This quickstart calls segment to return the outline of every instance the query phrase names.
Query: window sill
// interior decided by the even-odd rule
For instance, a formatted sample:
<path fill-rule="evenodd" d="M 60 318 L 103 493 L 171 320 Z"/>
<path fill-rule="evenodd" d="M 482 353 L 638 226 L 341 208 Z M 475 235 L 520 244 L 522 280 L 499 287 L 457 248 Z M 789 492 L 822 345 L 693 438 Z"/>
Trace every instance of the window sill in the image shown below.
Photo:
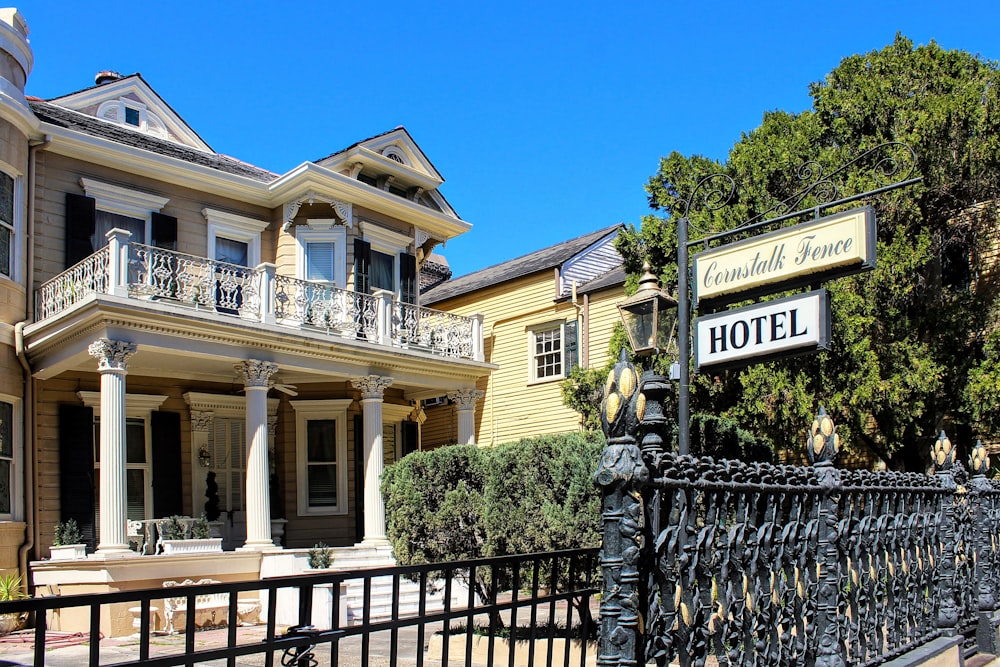
<path fill-rule="evenodd" d="M 310 517 L 331 516 L 346 516 L 348 512 L 347 508 L 341 509 L 337 508 L 319 507 L 314 508 L 308 507 L 299 507 L 298 516 L 304 518 Z"/>
<path fill-rule="evenodd" d="M 528 387 L 549 384 L 553 383 L 560 382 L 568 378 L 561 376 L 555 377 L 530 380 L 527 384 Z"/>

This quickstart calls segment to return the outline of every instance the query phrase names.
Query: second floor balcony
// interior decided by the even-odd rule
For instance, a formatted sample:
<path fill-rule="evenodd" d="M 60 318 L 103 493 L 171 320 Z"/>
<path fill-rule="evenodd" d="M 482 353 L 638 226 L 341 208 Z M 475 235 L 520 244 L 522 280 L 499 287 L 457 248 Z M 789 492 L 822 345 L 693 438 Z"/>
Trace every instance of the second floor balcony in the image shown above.
<path fill-rule="evenodd" d="M 250 321 L 280 328 L 319 331 L 335 340 L 359 340 L 380 346 L 426 352 L 438 357 L 484 361 L 482 317 L 466 317 L 398 301 L 391 292 L 362 293 L 281 275 L 274 264 L 246 267 L 127 241 L 129 234 L 118 229 L 109 234 L 108 245 L 41 285 L 35 295 L 35 319 L 37 323 L 60 315 L 94 294 L 105 294 L 132 299 L 178 305 L 217 315 L 220 319 L 232 322 Z"/>

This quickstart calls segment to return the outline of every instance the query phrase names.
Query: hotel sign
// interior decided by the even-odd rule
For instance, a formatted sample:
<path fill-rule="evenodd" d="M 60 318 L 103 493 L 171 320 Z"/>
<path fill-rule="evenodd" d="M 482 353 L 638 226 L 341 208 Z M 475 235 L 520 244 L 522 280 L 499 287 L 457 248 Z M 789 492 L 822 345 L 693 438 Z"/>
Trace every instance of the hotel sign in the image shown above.
<path fill-rule="evenodd" d="M 811 352 L 822 349 L 829 349 L 830 333 L 830 305 L 828 292 L 823 289 L 701 317 L 694 320 L 694 347 L 695 367 L 700 370 L 710 367 L 732 367 Z"/>
<path fill-rule="evenodd" d="M 706 300 L 718 304 L 765 293 L 792 288 L 875 268 L 876 244 L 875 216 L 870 206 L 807 222 L 699 253 L 693 257 L 693 292 L 695 304 Z"/>

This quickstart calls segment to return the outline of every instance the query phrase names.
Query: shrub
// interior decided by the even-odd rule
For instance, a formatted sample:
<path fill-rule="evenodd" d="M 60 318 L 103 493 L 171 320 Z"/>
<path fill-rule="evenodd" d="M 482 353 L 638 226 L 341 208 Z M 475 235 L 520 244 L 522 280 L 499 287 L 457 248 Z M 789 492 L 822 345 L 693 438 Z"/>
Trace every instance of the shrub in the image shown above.
<path fill-rule="evenodd" d="M 332 556 L 333 550 L 324 543 L 317 543 L 308 551 L 308 559 L 309 567 L 313 569 L 326 569 L 330 567 L 332 560 Z"/>
<path fill-rule="evenodd" d="M 210 537 L 209 521 L 204 513 L 199 518 L 194 521 L 191 528 L 191 539 L 205 539 Z"/>
<path fill-rule="evenodd" d="M 74 545 L 83 543 L 83 535 L 75 519 L 71 518 L 62 523 L 62 521 L 56 524 L 54 533 L 53 546 L 61 546 Z"/>
<path fill-rule="evenodd" d="M 174 515 L 166 518 L 161 524 L 160 522 L 158 526 L 162 539 L 169 540 L 182 540 L 187 539 L 187 531 L 184 523 L 179 516 Z"/>

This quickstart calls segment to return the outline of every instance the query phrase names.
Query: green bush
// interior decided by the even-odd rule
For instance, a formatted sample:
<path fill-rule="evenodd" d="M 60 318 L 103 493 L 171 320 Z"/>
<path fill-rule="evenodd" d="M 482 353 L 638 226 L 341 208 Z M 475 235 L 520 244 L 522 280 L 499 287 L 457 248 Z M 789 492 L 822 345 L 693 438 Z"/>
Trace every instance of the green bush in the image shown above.
<path fill-rule="evenodd" d="M 400 565 L 429 563 L 600 546 L 600 495 L 592 480 L 604 442 L 600 432 L 537 437 L 486 449 L 461 444 L 409 455 L 384 471 L 382 485 L 387 517 L 387 534 Z M 500 573 L 493 580 L 482 570 L 471 584 L 484 599 L 490 598 L 494 582 L 502 591 L 511 585 L 512 572 Z"/>

